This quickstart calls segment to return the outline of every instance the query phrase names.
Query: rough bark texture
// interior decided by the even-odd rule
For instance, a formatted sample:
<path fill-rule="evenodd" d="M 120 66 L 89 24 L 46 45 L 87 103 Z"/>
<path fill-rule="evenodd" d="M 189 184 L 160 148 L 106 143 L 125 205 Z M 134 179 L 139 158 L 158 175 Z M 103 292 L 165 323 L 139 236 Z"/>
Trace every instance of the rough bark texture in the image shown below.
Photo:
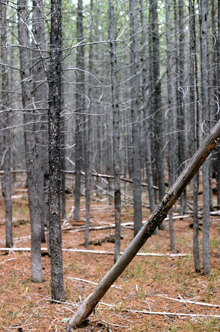
<path fill-rule="evenodd" d="M 76 118 L 75 147 L 75 185 L 74 208 L 74 219 L 78 220 L 80 217 L 80 198 L 81 194 L 80 190 L 81 184 L 82 156 L 82 129 L 83 125 L 82 123 L 83 119 L 82 115 L 84 111 L 84 84 L 85 80 L 84 65 L 84 46 L 79 45 L 77 47 L 76 64 L 78 69 L 76 79 L 76 86 L 77 90 L 76 95 Z M 82 43 L 83 39 L 83 7 L 82 0 L 78 0 L 77 15 L 77 44 Z"/>
<path fill-rule="evenodd" d="M 85 235 L 85 247 L 88 248 L 89 246 L 89 234 L 90 212 L 90 202 L 91 180 L 91 150 L 92 128 L 92 123 L 91 119 L 92 109 L 92 102 L 91 98 L 92 94 L 92 79 L 91 75 L 93 70 L 93 43 L 92 45 L 93 39 L 93 0 L 91 0 L 90 3 L 90 35 L 89 58 L 89 74 L 90 72 L 89 80 L 89 84 L 88 97 L 90 101 L 90 104 L 88 109 L 87 132 L 87 141 L 85 155 L 85 175 L 86 197 L 86 212 Z"/>
<path fill-rule="evenodd" d="M 217 85 L 219 88 L 220 84 L 220 0 L 218 0 L 218 33 L 217 50 L 217 64 L 218 62 L 217 75 L 218 83 Z M 218 149 L 217 154 L 218 152 L 217 159 L 217 176 L 216 174 L 217 180 L 216 178 L 217 182 L 217 204 L 220 205 L 220 147 L 218 147 Z M 218 101 L 219 99 L 220 93 L 218 90 Z M 217 118 L 219 118 L 219 114 L 218 113 Z"/>
<path fill-rule="evenodd" d="M 24 128 L 25 149 L 27 173 L 28 195 L 30 215 L 31 225 L 31 279 L 35 282 L 42 282 L 43 280 L 41 260 L 41 220 L 38 196 L 37 175 L 36 152 L 36 146 L 34 128 L 34 117 L 33 102 L 31 92 L 32 91 L 31 76 L 29 68 L 29 63 L 30 59 L 29 52 L 29 43 L 27 1 L 25 0 L 18 0 L 18 32 L 19 42 L 21 46 L 20 49 L 20 60 L 21 78 L 22 100 L 24 110 L 28 107 L 28 111 L 24 111 Z"/>
<path fill-rule="evenodd" d="M 174 110 L 173 91 L 172 81 L 171 62 L 171 53 L 172 47 L 171 42 L 171 38 L 170 15 L 170 0 L 166 0 L 166 25 L 167 47 L 167 76 L 168 98 L 168 106 L 169 108 L 167 116 L 168 116 L 169 139 L 168 154 L 169 181 L 170 188 L 174 181 L 174 167 L 175 151 L 174 146 L 176 145 L 174 132 L 174 113 L 173 108 Z M 169 222 L 170 240 L 171 250 L 175 250 L 175 239 L 174 234 L 173 217 L 173 213 L 172 208 L 169 212 Z"/>
<path fill-rule="evenodd" d="M 208 30 L 208 0 L 202 0 L 200 9 L 201 25 L 201 67 L 202 89 L 202 104 L 203 126 L 203 138 L 205 138 L 209 132 L 209 123 L 210 117 L 209 113 L 208 80 L 208 61 L 207 54 L 208 50 L 207 46 Z M 210 229 L 210 196 L 209 189 L 210 191 L 209 182 L 209 169 L 210 163 L 207 159 L 203 166 L 203 266 L 205 274 L 210 274 L 211 271 L 210 266 L 209 239 Z"/>
<path fill-rule="evenodd" d="M 160 67 L 159 39 L 158 23 L 157 0 L 151 0 L 150 2 L 152 18 L 152 71 L 152 83 L 153 87 L 152 100 L 152 109 L 154 120 L 154 126 L 155 134 L 154 141 L 155 139 L 154 148 L 154 156 L 156 163 L 156 172 L 158 184 L 159 192 L 159 202 L 163 197 L 165 192 L 164 171 L 164 165 L 163 142 L 163 113 L 161 107 L 161 90 Z M 165 229 L 165 225 L 163 222 L 158 229 L 162 229 L 161 230 Z"/>
<path fill-rule="evenodd" d="M 71 332 L 75 330 L 72 328 L 79 326 L 91 313 L 97 304 L 114 282 L 121 274 L 147 240 L 152 234 L 157 226 L 161 223 L 177 200 L 187 185 L 196 173 L 201 165 L 202 165 L 210 153 L 215 147 L 217 142 L 220 138 L 220 122 L 218 122 L 212 130 L 209 136 L 205 140 L 202 145 L 189 162 L 189 163 L 166 194 L 159 205 L 151 215 L 148 220 L 124 252 L 123 254 L 111 269 L 102 280 L 95 290 L 85 300 L 76 312 L 67 325 L 67 331 Z"/>
<path fill-rule="evenodd" d="M 189 0 L 190 32 L 190 74 L 189 72 L 190 78 L 190 131 L 191 135 L 190 140 L 190 157 L 194 154 L 197 148 L 197 133 L 196 131 L 197 127 L 197 123 L 196 102 L 195 79 L 195 68 L 194 70 L 195 64 L 195 15 L 194 0 Z M 193 221 L 194 225 L 193 227 L 194 231 L 193 236 L 193 250 L 195 269 L 196 272 L 200 272 L 199 251 L 199 239 L 198 235 L 199 230 L 198 215 L 198 178 L 199 174 L 197 173 L 193 180 Z"/>
<path fill-rule="evenodd" d="M 51 0 L 51 19 L 50 48 L 50 57 L 51 65 L 50 70 L 49 93 L 49 115 L 48 113 L 49 127 L 49 223 L 50 239 L 51 261 L 51 291 L 52 299 L 58 301 L 64 301 L 65 297 L 63 279 L 62 241 L 61 226 L 60 203 L 60 180 L 61 176 L 60 163 L 60 122 L 61 100 L 61 67 L 62 47 L 62 43 L 61 0 Z"/>
<path fill-rule="evenodd" d="M 41 242 L 45 242 L 45 235 L 44 228 L 47 222 L 46 219 L 46 209 L 44 185 L 45 174 L 48 173 L 48 130 L 47 123 L 48 119 L 47 115 L 48 103 L 48 84 L 46 74 L 46 66 L 44 56 L 41 50 L 45 50 L 45 38 L 44 15 L 43 0 L 34 0 L 32 10 L 32 24 L 33 42 L 32 42 L 34 50 L 32 53 L 33 60 L 32 69 L 32 74 L 34 78 L 33 90 L 32 94 L 34 106 L 36 109 L 34 118 L 35 122 L 34 129 L 35 127 L 36 147 L 36 159 L 38 174 L 38 194 L 41 218 Z"/>
<path fill-rule="evenodd" d="M 6 247 L 13 247 L 12 228 L 12 213 L 11 190 L 11 173 L 10 166 L 11 142 L 9 126 L 9 116 L 10 112 L 9 105 L 9 97 L 8 93 L 9 89 L 8 77 L 7 58 L 7 1 L 3 1 L 1 4 L 1 45 L 2 79 L 2 99 L 3 121 L 4 136 L 3 139 L 3 167 L 4 171 L 3 180 L 4 189 L 5 209 L 6 233 Z"/>
<path fill-rule="evenodd" d="M 113 149 L 114 171 L 114 178 L 115 176 L 114 185 L 114 191 L 115 213 L 115 239 L 114 260 L 115 262 L 119 259 L 120 255 L 121 230 L 121 199 L 120 176 L 120 155 L 119 146 L 120 142 L 119 121 L 119 111 L 118 98 L 117 75 L 117 59 L 115 38 L 114 23 L 114 4 L 113 0 L 109 0 L 109 32 L 111 64 L 111 83 L 112 97 L 113 119 Z"/>
<path fill-rule="evenodd" d="M 145 11 L 144 5 L 144 1 L 140 0 L 141 14 L 142 36 L 142 61 L 143 65 L 142 72 L 142 77 L 143 105 L 143 109 L 145 121 L 144 120 L 145 134 L 145 150 L 146 158 L 147 178 L 148 188 L 150 208 L 151 212 L 153 212 L 155 208 L 155 198 L 153 184 L 152 161 L 151 150 L 150 127 L 150 122 L 149 109 L 147 105 L 149 99 L 147 87 L 148 83 L 147 78 L 147 55 L 146 44 L 147 46 L 146 29 L 144 13 Z"/>
<path fill-rule="evenodd" d="M 179 65 L 177 74 L 179 78 L 178 83 L 178 89 L 177 94 L 178 92 L 177 119 L 178 141 L 178 160 L 179 172 L 181 172 L 184 167 L 184 163 L 186 159 L 186 148 L 185 125 L 185 94 L 184 90 L 185 80 L 185 69 L 184 71 L 185 63 L 185 57 L 184 48 L 185 38 L 185 34 L 184 27 L 185 29 L 184 16 L 184 0 L 179 0 L 179 57 L 178 61 Z M 186 207 L 186 192 L 184 192 L 180 199 L 181 207 L 180 215 L 183 215 Z"/>
<path fill-rule="evenodd" d="M 138 75 L 139 67 L 138 57 L 137 30 L 137 0 L 130 0 L 130 38 L 131 42 L 130 49 L 130 63 L 131 61 L 130 69 L 130 73 L 131 77 L 130 81 L 131 87 L 131 109 L 132 123 L 133 157 L 133 190 L 134 212 L 134 235 L 135 237 L 142 225 L 142 220 L 141 185 L 141 173 L 140 150 L 140 121 L 138 109 L 139 80 L 139 73 Z"/>

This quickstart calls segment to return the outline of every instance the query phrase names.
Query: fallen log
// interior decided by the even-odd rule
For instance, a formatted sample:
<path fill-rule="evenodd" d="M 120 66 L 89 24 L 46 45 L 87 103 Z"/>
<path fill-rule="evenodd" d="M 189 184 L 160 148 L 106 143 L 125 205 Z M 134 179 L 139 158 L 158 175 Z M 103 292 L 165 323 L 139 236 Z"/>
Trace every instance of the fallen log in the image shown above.
<path fill-rule="evenodd" d="M 67 325 L 67 331 L 70 332 L 74 331 L 74 327 L 80 326 L 83 321 L 91 314 L 97 304 L 115 281 L 125 269 L 143 245 L 165 218 L 167 214 L 198 170 L 199 168 L 204 162 L 208 156 L 215 147 L 220 138 L 220 122 L 219 120 L 204 141 L 201 146 L 190 160 L 188 164 L 179 176 L 173 185 L 165 195 L 159 205 L 150 216 L 147 222 L 141 229 L 122 255 L 102 280 L 94 291 L 86 298 Z"/>

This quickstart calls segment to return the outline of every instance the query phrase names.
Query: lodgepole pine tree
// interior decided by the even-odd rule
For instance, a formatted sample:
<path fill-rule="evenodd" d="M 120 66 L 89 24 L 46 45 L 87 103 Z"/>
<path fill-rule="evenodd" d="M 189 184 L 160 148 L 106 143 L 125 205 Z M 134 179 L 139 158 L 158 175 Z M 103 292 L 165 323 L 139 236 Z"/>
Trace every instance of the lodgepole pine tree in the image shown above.
<path fill-rule="evenodd" d="M 120 142 L 119 121 L 119 109 L 118 98 L 117 75 L 117 54 L 115 38 L 115 31 L 114 26 L 115 22 L 114 15 L 114 0 L 109 0 L 109 35 L 110 45 L 111 67 L 111 83 L 112 97 L 113 119 L 113 149 L 114 171 L 114 175 L 115 179 L 114 182 L 114 191 L 115 213 L 115 239 L 114 260 L 115 262 L 119 259 L 120 255 L 121 229 L 121 199 L 120 176 L 120 155 L 119 146 Z"/>
<path fill-rule="evenodd" d="M 51 20 L 50 43 L 50 67 L 49 90 L 49 111 L 48 116 L 49 138 L 49 225 L 50 239 L 51 261 L 51 295 L 53 300 L 60 301 L 65 301 L 65 296 L 63 280 L 63 269 L 62 246 L 61 221 L 60 200 L 60 181 L 61 177 L 60 148 L 60 124 L 61 102 L 61 79 L 62 39 L 62 18 L 61 11 L 62 5 L 61 0 L 51 0 Z"/>
<path fill-rule="evenodd" d="M 1 42 L 2 80 L 2 99 L 3 121 L 3 157 L 3 166 L 4 172 L 3 179 L 5 206 L 6 235 L 6 247 L 13 247 L 12 228 L 12 213 L 11 190 L 11 168 L 10 170 L 11 162 L 10 158 L 11 150 L 11 142 L 9 124 L 10 124 L 9 93 L 8 95 L 9 87 L 8 78 L 7 55 L 7 1 L 2 1 L 0 5 L 1 9 Z"/>
<path fill-rule="evenodd" d="M 32 82 L 30 70 L 30 53 L 29 38 L 28 15 L 28 6 L 26 0 L 18 0 L 18 35 L 20 47 L 19 49 L 20 53 L 20 69 L 21 79 L 22 101 L 24 112 L 24 128 L 25 150 L 26 163 L 27 175 L 28 195 L 31 226 L 31 278 L 33 282 L 42 282 L 43 280 L 41 258 L 41 219 L 38 195 L 37 175 L 36 148 L 36 144 L 34 128 L 35 113 L 32 96 Z"/>

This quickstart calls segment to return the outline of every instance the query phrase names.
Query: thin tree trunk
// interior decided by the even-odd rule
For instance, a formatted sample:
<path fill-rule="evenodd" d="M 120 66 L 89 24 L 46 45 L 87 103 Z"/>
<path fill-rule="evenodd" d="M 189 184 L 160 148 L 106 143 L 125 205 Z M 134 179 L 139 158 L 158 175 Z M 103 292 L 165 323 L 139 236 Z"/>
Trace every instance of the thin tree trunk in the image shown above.
<path fill-rule="evenodd" d="M 63 269 L 62 246 L 61 221 L 60 208 L 60 180 L 61 176 L 60 151 L 60 129 L 61 97 L 61 69 L 62 47 L 62 32 L 61 9 L 62 7 L 61 0 L 51 0 L 51 21 L 50 44 L 50 59 L 51 63 L 50 70 L 49 95 L 49 112 L 48 116 L 49 138 L 49 223 L 50 239 L 51 261 L 51 295 L 53 300 L 60 301 L 64 301 L 65 297 L 63 279 Z"/>
<path fill-rule="evenodd" d="M 124 252 L 123 254 L 102 280 L 94 291 L 87 297 L 71 319 L 70 320 L 67 326 L 67 332 L 74 332 L 73 328 L 78 326 L 90 315 L 97 304 L 115 281 L 118 278 L 148 239 L 152 234 L 156 227 L 160 224 L 190 181 L 196 173 L 204 161 L 215 147 L 218 139 L 220 138 L 220 122 L 218 122 L 212 130 L 209 136 L 205 140 L 202 145 L 189 162 L 189 163 L 166 194 L 161 202 L 133 240 Z"/>
<path fill-rule="evenodd" d="M 158 182 L 159 194 L 159 202 L 163 197 L 165 192 L 164 169 L 163 139 L 163 114 L 161 106 L 161 91 L 160 68 L 159 40 L 158 21 L 157 0 L 151 0 L 150 2 L 152 18 L 152 65 L 153 83 L 152 81 L 153 89 L 152 102 L 153 110 L 155 121 L 155 131 L 154 156 L 156 163 L 156 169 Z M 162 223 L 158 228 L 165 231 L 165 223 Z"/>
<path fill-rule="evenodd" d="M 184 163 L 186 159 L 186 146 L 185 123 L 185 98 L 184 94 L 185 74 L 184 68 L 185 62 L 184 46 L 185 38 L 185 34 L 184 30 L 185 26 L 184 19 L 184 0 L 179 0 L 179 61 L 178 59 L 179 65 L 179 72 L 177 73 L 179 77 L 178 96 L 178 108 L 177 119 L 178 141 L 178 154 L 179 172 L 181 172 L 184 167 Z M 180 215 L 183 215 L 186 207 L 186 192 L 184 192 L 180 199 L 181 209 Z"/>
<path fill-rule="evenodd" d="M 190 130 L 191 135 L 190 144 L 191 148 L 190 153 L 191 158 L 195 152 L 197 148 L 197 138 L 196 127 L 197 123 L 196 110 L 196 102 L 195 79 L 195 69 L 194 71 L 195 63 L 195 15 L 194 0 L 189 0 L 189 7 L 190 39 L 190 74 L 189 72 L 190 78 L 190 117 L 191 121 Z M 200 272 L 199 251 L 199 239 L 198 235 L 199 230 L 198 215 L 198 178 L 199 174 L 197 173 L 193 179 L 193 226 L 194 230 L 193 237 L 193 250 L 195 269 L 196 272 Z"/>
<path fill-rule="evenodd" d="M 36 159 L 38 174 L 38 193 L 41 218 L 41 242 L 45 242 L 45 235 L 44 228 L 46 224 L 46 206 L 45 201 L 44 180 L 45 174 L 48 170 L 48 130 L 47 126 L 48 92 L 48 84 L 46 74 L 46 66 L 44 56 L 41 50 L 45 50 L 45 43 L 44 10 L 42 0 L 33 0 L 32 14 L 32 18 L 33 48 L 34 49 L 32 53 L 33 58 L 32 73 L 34 77 L 34 82 L 32 94 L 35 108 L 42 110 L 35 111 L 35 122 L 36 150 Z"/>
<path fill-rule="evenodd" d="M 220 81 L 220 0 L 218 0 L 218 31 L 217 50 L 217 61 L 218 65 L 217 72 L 218 83 L 217 85 L 219 91 Z M 217 176 L 216 174 L 217 180 L 216 178 L 217 186 L 217 204 L 220 205 L 220 147 L 218 147 L 217 150 Z M 218 90 L 218 100 L 220 100 L 220 93 Z M 216 118 L 219 118 L 219 113 L 217 116 L 216 114 Z"/>
<path fill-rule="evenodd" d="M 5 209 L 6 231 L 6 247 L 13 247 L 12 228 L 12 213 L 11 190 L 11 172 L 10 168 L 11 160 L 10 161 L 11 153 L 11 140 L 9 126 L 10 113 L 9 106 L 9 97 L 8 93 L 9 89 L 8 77 L 7 58 L 7 1 L 3 1 L 0 6 L 1 6 L 1 50 L 2 72 L 2 99 L 3 121 L 4 134 L 3 141 L 3 167 L 4 171 L 3 180 L 4 189 Z"/>
<path fill-rule="evenodd" d="M 168 115 L 169 140 L 168 153 L 169 180 L 169 186 L 170 188 L 174 181 L 174 171 L 175 147 L 176 145 L 174 131 L 174 113 L 173 108 L 174 110 L 173 91 L 172 79 L 171 64 L 171 53 L 172 47 L 171 42 L 171 38 L 170 15 L 170 0 L 166 0 L 166 25 L 167 47 L 167 76 L 168 98 L 168 104 L 169 110 Z M 173 221 L 173 212 L 170 208 L 169 215 L 169 222 L 170 240 L 171 250 L 176 250 L 175 245 L 175 241 Z"/>
<path fill-rule="evenodd" d="M 130 73 L 131 77 L 130 81 L 131 87 L 131 107 L 132 127 L 133 167 L 133 190 L 134 212 L 134 235 L 135 237 L 142 225 L 142 218 L 141 179 L 141 173 L 140 150 L 140 128 L 139 121 L 140 121 L 138 109 L 139 79 L 139 73 L 138 75 L 139 67 L 138 57 L 137 24 L 137 0 L 130 0 L 130 38 L 131 42 L 130 49 L 130 60 L 131 64 L 130 69 Z"/>
<path fill-rule="evenodd" d="M 36 150 L 36 145 L 34 129 L 34 110 L 29 109 L 33 109 L 33 104 L 31 92 L 32 90 L 32 86 L 30 77 L 31 75 L 29 68 L 30 57 L 29 54 L 29 43 L 28 18 L 28 14 L 27 10 L 28 6 L 26 0 L 18 0 L 18 32 L 19 42 L 21 46 L 20 49 L 20 60 L 21 78 L 22 100 L 24 110 L 28 107 L 29 111 L 24 111 L 24 131 L 25 146 L 26 162 L 27 174 L 28 194 L 30 215 L 31 227 L 31 278 L 33 282 L 42 282 L 43 280 L 41 258 L 41 219 L 38 196 L 37 175 Z"/>
<path fill-rule="evenodd" d="M 209 113 L 208 78 L 208 61 L 207 54 L 208 22 L 208 0 L 202 0 L 201 3 L 200 13 L 201 17 L 201 68 L 202 90 L 202 103 L 203 125 L 203 138 L 205 138 L 209 132 L 209 122 L 210 118 Z M 210 266 L 209 239 L 210 231 L 210 196 L 209 192 L 210 188 L 209 183 L 209 167 L 210 163 L 209 160 L 206 160 L 203 166 L 203 266 L 205 274 L 210 274 L 211 271 Z"/>
<path fill-rule="evenodd" d="M 89 85 L 88 96 L 90 103 L 88 110 L 87 131 L 87 141 L 85 155 L 85 175 L 86 197 L 86 212 L 85 235 L 85 248 L 89 248 L 89 233 L 90 213 L 90 206 L 91 184 L 91 150 L 92 128 L 92 123 L 91 119 L 92 109 L 92 99 L 91 101 L 92 93 L 92 77 L 91 77 L 93 69 L 93 43 L 92 45 L 93 39 L 93 0 L 91 0 L 90 3 L 90 36 L 89 41 L 90 39 L 89 54 Z"/>
<path fill-rule="evenodd" d="M 113 119 L 113 141 L 114 177 L 115 177 L 114 184 L 114 191 L 115 213 L 115 238 L 114 259 L 114 263 L 119 259 L 120 255 L 121 231 L 121 199 L 120 176 L 120 154 L 119 147 L 120 143 L 119 120 L 118 90 L 117 83 L 117 59 L 115 37 L 115 31 L 114 26 L 115 22 L 114 17 L 114 4 L 113 0 L 109 0 L 109 38 L 110 42 L 111 62 L 111 83 L 112 97 Z"/>
<path fill-rule="evenodd" d="M 85 80 L 84 67 L 84 46 L 79 45 L 77 48 L 76 65 L 77 65 L 76 88 L 77 88 L 76 97 L 76 122 L 75 145 L 76 143 L 75 150 L 75 185 L 74 208 L 74 219 L 79 221 L 80 217 L 80 202 L 81 190 L 80 192 L 81 184 L 82 157 L 82 140 L 83 136 L 82 133 L 82 129 L 83 125 L 82 124 L 83 118 L 82 114 L 84 111 L 84 84 Z M 77 15 L 77 44 L 82 43 L 83 39 L 83 7 L 82 0 L 78 0 Z"/>

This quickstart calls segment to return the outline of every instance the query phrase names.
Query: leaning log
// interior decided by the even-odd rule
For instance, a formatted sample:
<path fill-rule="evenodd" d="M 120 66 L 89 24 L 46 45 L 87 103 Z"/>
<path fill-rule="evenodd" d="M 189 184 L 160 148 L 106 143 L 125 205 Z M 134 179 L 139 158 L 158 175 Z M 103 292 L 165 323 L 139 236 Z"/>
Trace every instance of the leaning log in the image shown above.
<path fill-rule="evenodd" d="M 196 173 L 201 165 L 202 165 L 211 152 L 215 147 L 220 138 L 220 120 L 214 127 L 206 138 L 201 146 L 194 155 L 173 185 L 165 195 L 163 199 L 151 215 L 145 225 L 141 229 L 119 259 L 102 280 L 94 291 L 85 300 L 70 320 L 67 326 L 67 331 L 70 332 L 74 331 L 73 328 L 79 326 L 90 314 L 94 309 L 97 304 L 115 281 L 125 269 L 157 227 L 166 217 L 168 212 L 175 203 L 187 185 Z"/>

